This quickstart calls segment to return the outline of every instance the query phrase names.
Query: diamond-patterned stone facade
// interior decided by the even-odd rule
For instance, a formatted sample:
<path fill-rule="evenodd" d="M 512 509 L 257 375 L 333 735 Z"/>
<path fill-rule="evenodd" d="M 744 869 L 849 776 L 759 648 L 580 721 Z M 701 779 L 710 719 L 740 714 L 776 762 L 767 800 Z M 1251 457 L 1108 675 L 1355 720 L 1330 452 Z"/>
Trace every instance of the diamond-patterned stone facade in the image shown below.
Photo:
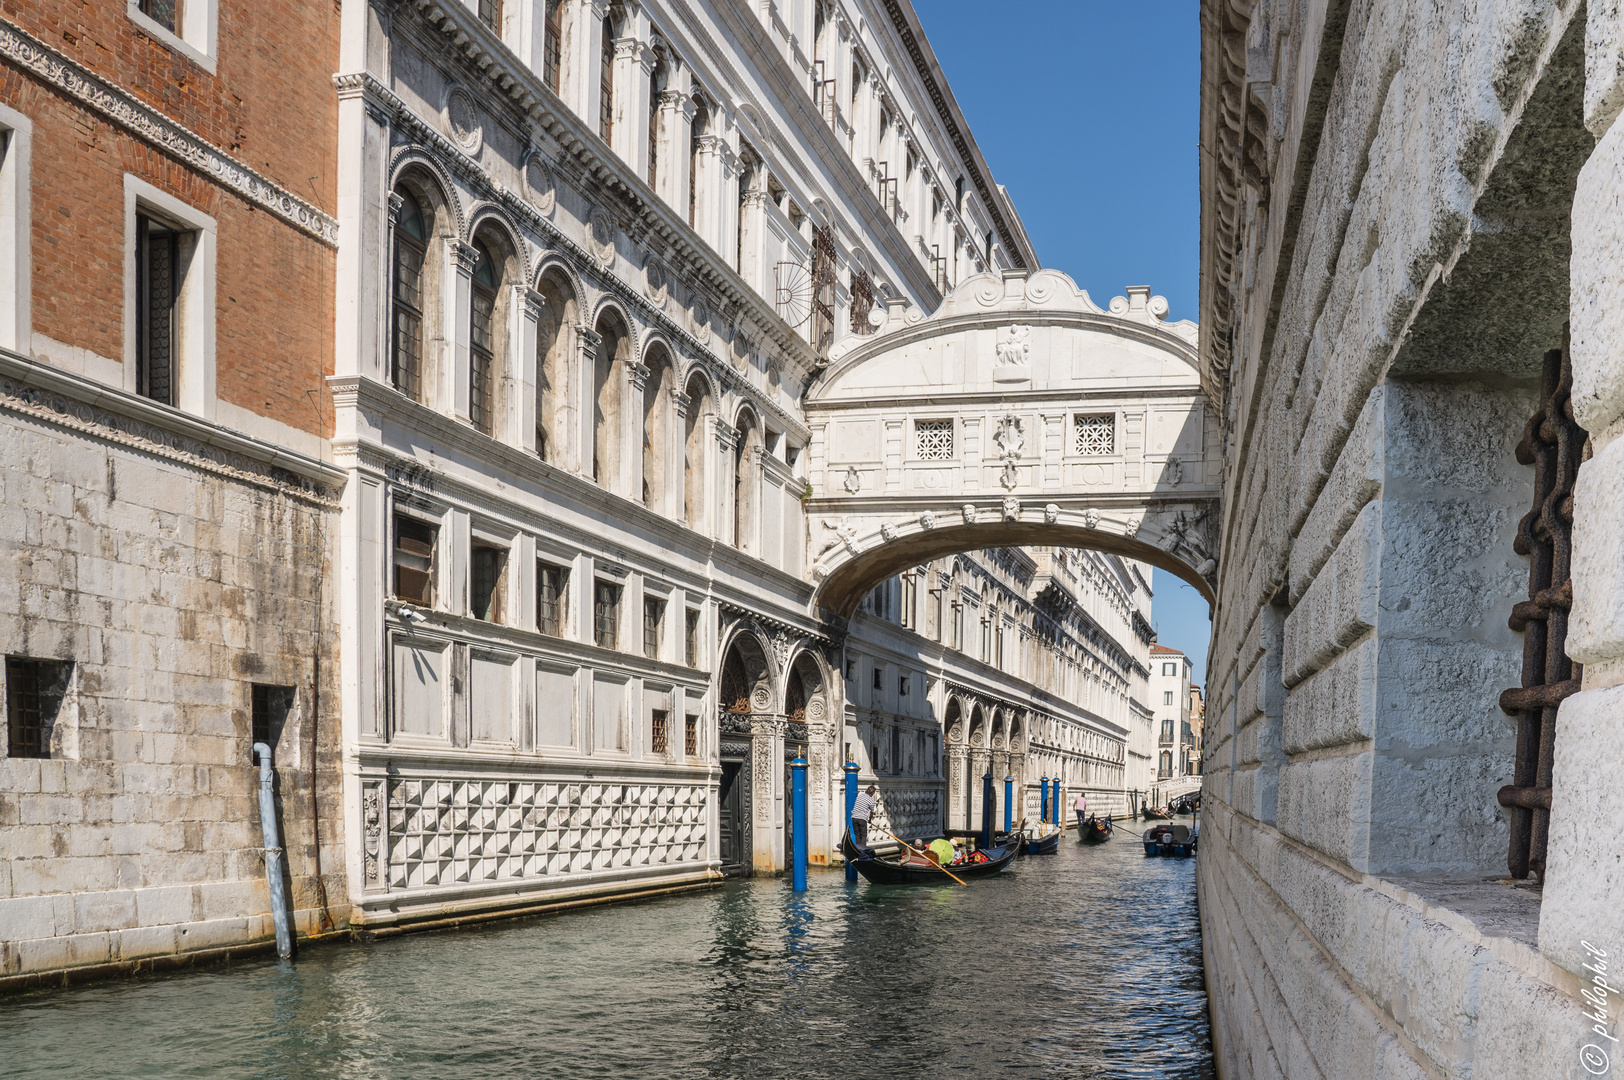
<path fill-rule="evenodd" d="M 707 790 L 689 784 L 579 784 L 457 779 L 397 779 L 389 781 L 389 887 L 407 888 L 555 877 L 597 870 L 704 862 L 706 855 Z"/>
<path fill-rule="evenodd" d="M 1077 415 L 1075 419 L 1075 451 L 1078 455 L 1087 457 L 1108 456 L 1114 454 L 1115 414 Z"/>
<path fill-rule="evenodd" d="M 940 835 L 942 818 L 939 791 L 934 789 L 899 789 L 882 787 L 877 800 L 873 823 L 905 840 L 921 837 L 934 837 Z"/>

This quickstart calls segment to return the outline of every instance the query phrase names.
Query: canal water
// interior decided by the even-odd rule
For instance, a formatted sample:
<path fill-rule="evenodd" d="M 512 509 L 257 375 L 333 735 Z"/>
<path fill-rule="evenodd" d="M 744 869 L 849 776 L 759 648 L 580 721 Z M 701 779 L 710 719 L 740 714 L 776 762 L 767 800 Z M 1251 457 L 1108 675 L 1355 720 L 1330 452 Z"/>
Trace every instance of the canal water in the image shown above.
<path fill-rule="evenodd" d="M 1055 856 L 1017 859 L 1011 872 L 964 887 L 912 888 L 848 885 L 839 870 L 812 872 L 809 892 L 796 896 L 785 878 L 733 882 L 715 891 L 450 932 L 312 948 L 290 965 L 270 960 L 0 999 L 0 1077 L 390 1078 L 863 1078 L 873 1080 L 1004 1073 L 1169 1080 L 1213 1077 L 1191 859 L 1145 858 L 1130 823 L 1109 844 L 1083 847 L 1068 839 Z"/>

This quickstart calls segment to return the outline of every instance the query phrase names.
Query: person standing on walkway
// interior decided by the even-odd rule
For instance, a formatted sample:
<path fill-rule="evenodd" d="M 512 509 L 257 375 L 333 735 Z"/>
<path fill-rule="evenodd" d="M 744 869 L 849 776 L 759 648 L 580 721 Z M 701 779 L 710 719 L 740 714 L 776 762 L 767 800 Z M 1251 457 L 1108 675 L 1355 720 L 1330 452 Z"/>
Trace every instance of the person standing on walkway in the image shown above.
<path fill-rule="evenodd" d="M 871 784 L 865 791 L 859 794 L 854 803 L 851 813 L 851 830 L 853 843 L 860 849 L 867 848 L 867 832 L 870 819 L 876 806 L 875 797 L 878 788 Z"/>
<path fill-rule="evenodd" d="M 1079 830 L 1083 828 L 1084 823 L 1087 811 L 1087 805 L 1086 796 L 1080 792 L 1074 801 L 1074 810 Z"/>

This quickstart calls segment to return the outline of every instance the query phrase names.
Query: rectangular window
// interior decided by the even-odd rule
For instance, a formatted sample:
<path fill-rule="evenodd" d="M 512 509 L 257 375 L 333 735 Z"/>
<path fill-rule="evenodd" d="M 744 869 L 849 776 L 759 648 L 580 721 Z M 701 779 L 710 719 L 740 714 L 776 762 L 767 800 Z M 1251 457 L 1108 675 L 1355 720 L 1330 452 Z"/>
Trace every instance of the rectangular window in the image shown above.
<path fill-rule="evenodd" d="M 177 303 L 179 291 L 180 233 L 144 214 L 138 214 L 136 220 L 136 362 L 138 394 L 167 405 L 176 405 L 176 365 L 178 346 Z"/>
<path fill-rule="evenodd" d="M 910 679 L 908 675 L 900 675 L 898 683 L 898 693 L 900 698 L 906 698 L 910 695 L 911 685 Z"/>
<path fill-rule="evenodd" d="M 561 12 L 563 0 L 546 0 L 544 56 L 543 78 L 545 83 L 555 94 L 560 91 L 561 79 L 562 35 Z"/>
<path fill-rule="evenodd" d="M 688 714 L 685 721 L 684 742 L 684 754 L 689 757 L 694 757 L 698 755 L 698 729 L 699 717 L 695 714 Z"/>
<path fill-rule="evenodd" d="M 500 0 L 478 0 L 478 14 L 480 19 L 487 27 L 500 34 L 501 6 Z"/>
<path fill-rule="evenodd" d="M 254 743 L 263 743 L 271 749 L 274 761 L 279 740 L 292 706 L 294 691 L 292 687 L 256 683 L 251 686 L 251 736 L 249 750 L 250 763 L 257 763 L 257 755 L 253 748 Z"/>
<path fill-rule="evenodd" d="M 469 420 L 477 430 L 488 435 L 494 434 L 494 395 L 493 378 L 495 338 L 494 334 L 496 297 L 494 292 L 485 288 L 476 280 L 471 290 L 470 375 Z"/>
<path fill-rule="evenodd" d="M 645 598 L 643 608 L 643 643 L 644 655 L 651 659 L 659 659 L 663 635 L 663 623 L 666 606 L 664 599 Z"/>
<path fill-rule="evenodd" d="M 177 31 L 179 0 L 139 0 L 138 9 L 145 15 L 172 33 Z"/>
<path fill-rule="evenodd" d="M 394 520 L 395 543 L 394 548 L 394 595 L 399 599 L 422 606 L 432 606 L 434 602 L 434 580 L 437 528 L 409 517 L 397 515 Z"/>
<path fill-rule="evenodd" d="M 1108 456 L 1114 453 L 1115 414 L 1076 415 L 1074 419 L 1075 431 L 1075 453 L 1081 456 Z"/>
<path fill-rule="evenodd" d="M 503 621 L 504 610 L 507 550 L 493 545 L 476 543 L 471 546 L 470 561 L 470 613 L 477 620 L 499 623 Z"/>
<path fill-rule="evenodd" d="M 1166 691 L 1164 694 L 1164 705 L 1169 706 L 1173 705 L 1175 696 L 1174 691 Z"/>
<path fill-rule="evenodd" d="M 876 691 L 882 690 L 883 686 L 883 669 L 877 665 L 873 670 L 872 675 L 872 688 Z"/>
<path fill-rule="evenodd" d="M 854 659 L 848 659 L 846 663 L 845 676 L 847 680 L 855 682 L 857 667 L 857 661 Z"/>
<path fill-rule="evenodd" d="M 618 648 L 618 630 L 621 587 L 613 583 L 598 581 L 595 586 L 594 601 L 594 640 L 598 646 L 608 649 Z"/>
<path fill-rule="evenodd" d="M 537 586 L 537 622 L 539 633 L 551 636 L 562 636 L 565 628 L 566 592 L 568 572 L 565 568 L 545 563 L 538 563 Z"/>
<path fill-rule="evenodd" d="M 691 668 L 699 668 L 699 634 L 700 612 L 696 609 L 689 608 L 685 614 L 684 648 L 685 662 Z"/>
<path fill-rule="evenodd" d="M 1163 676 L 1177 676 L 1177 665 L 1174 663 L 1163 663 Z"/>
<path fill-rule="evenodd" d="M 954 423 L 953 419 L 936 419 L 914 421 L 916 459 L 924 461 L 945 461 L 953 459 L 955 450 Z"/>
<path fill-rule="evenodd" d="M 654 754 L 663 755 L 668 753 L 668 733 L 669 715 L 668 711 L 655 709 L 651 713 L 651 749 Z"/>
<path fill-rule="evenodd" d="M 72 663 L 16 657 L 7 657 L 5 663 L 6 687 L 7 755 L 14 758 L 50 758 L 52 734 L 68 686 Z"/>

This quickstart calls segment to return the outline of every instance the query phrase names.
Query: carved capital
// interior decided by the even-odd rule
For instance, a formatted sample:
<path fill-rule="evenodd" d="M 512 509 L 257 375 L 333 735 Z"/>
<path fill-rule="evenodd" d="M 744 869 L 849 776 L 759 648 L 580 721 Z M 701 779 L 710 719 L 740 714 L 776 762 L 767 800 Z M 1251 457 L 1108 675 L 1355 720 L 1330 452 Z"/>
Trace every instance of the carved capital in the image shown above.
<path fill-rule="evenodd" d="M 736 447 L 739 437 L 738 429 L 719 419 L 715 423 L 715 436 L 720 447 L 726 451 L 731 451 Z"/>
<path fill-rule="evenodd" d="M 516 297 L 523 303 L 524 317 L 530 321 L 539 322 L 547 307 L 547 300 L 545 296 L 527 286 L 515 286 Z"/>
<path fill-rule="evenodd" d="M 689 396 L 673 387 L 670 392 L 673 411 L 678 419 L 685 419 L 692 404 L 692 400 Z"/>
<path fill-rule="evenodd" d="M 634 389 L 639 391 L 643 390 L 650 375 L 650 369 L 644 364 L 633 361 L 626 361 L 624 365 L 629 383 Z"/>
<path fill-rule="evenodd" d="M 478 250 L 473 245 L 460 241 L 455 241 L 451 246 L 451 254 L 457 271 L 471 277 L 477 264 L 478 256 Z"/>
<path fill-rule="evenodd" d="M 399 193 L 391 191 L 388 197 L 388 222 L 392 229 L 397 223 L 399 213 L 404 204 L 404 199 Z"/>

